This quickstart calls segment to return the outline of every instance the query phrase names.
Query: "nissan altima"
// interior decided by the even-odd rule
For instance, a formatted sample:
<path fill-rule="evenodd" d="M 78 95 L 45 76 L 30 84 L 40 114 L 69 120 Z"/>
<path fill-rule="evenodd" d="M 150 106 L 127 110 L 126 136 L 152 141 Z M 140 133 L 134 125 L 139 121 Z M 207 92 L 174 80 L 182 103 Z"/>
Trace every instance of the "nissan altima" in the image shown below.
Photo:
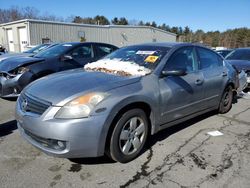
<path fill-rule="evenodd" d="M 26 140 L 49 155 L 67 158 L 95 157 L 106 154 L 114 160 L 124 163 L 131 161 L 140 154 L 148 137 L 163 129 L 212 110 L 216 110 L 220 113 L 225 113 L 230 110 L 236 85 L 235 80 L 237 73 L 229 70 L 220 55 L 209 49 L 196 44 L 180 43 L 152 43 L 148 44 L 130 46 L 122 48 L 95 62 L 87 64 L 83 68 L 54 74 L 43 78 L 32 83 L 24 89 L 18 99 L 16 106 L 16 117 L 20 133 Z"/>

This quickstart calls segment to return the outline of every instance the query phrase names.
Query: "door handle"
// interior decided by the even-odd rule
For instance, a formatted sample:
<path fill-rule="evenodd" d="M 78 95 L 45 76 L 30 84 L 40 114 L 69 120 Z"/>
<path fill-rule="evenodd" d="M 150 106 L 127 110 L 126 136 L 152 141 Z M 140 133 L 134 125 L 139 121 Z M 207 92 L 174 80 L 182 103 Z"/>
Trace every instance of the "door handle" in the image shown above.
<path fill-rule="evenodd" d="M 195 82 L 196 85 L 201 85 L 203 82 L 203 80 L 199 79 L 198 78 Z"/>

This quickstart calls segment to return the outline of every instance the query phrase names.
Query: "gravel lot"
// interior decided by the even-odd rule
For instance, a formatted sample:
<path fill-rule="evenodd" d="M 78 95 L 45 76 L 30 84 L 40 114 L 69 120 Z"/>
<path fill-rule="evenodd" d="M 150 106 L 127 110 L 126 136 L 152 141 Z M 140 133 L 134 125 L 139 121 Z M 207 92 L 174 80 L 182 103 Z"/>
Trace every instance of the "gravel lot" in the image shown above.
<path fill-rule="evenodd" d="M 152 137 L 147 144 L 147 148 L 143 154 L 135 160 L 127 164 L 114 163 L 106 158 L 93 158 L 73 160 L 54 158 L 44 154 L 29 144 L 20 137 L 14 118 L 14 109 L 15 103 L 0 100 L 0 187 L 38 187 L 148 187 L 233 187 L 244 187 L 248 188 L 250 185 L 250 99 L 240 99 L 234 104 L 232 109 L 229 113 L 222 115 L 218 115 L 214 113 L 209 113 L 165 130 Z M 218 130 L 225 135 L 215 137 L 209 136 L 206 132 Z"/>

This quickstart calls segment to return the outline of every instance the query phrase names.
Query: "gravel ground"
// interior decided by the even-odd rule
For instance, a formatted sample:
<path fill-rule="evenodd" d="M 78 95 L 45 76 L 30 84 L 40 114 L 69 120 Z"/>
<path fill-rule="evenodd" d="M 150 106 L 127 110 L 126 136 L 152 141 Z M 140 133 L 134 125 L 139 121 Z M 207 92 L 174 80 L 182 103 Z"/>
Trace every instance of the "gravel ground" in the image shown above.
<path fill-rule="evenodd" d="M 206 114 L 186 122 L 167 129 L 151 137 L 143 154 L 135 160 L 127 164 L 122 164 L 113 162 L 104 157 L 73 160 L 54 158 L 46 155 L 29 144 L 20 137 L 14 118 L 14 109 L 15 103 L 1 100 L 0 101 L 0 187 L 21 187 L 25 188 L 30 187 L 124 187 L 221 187 L 244 187 L 248 188 L 250 185 L 250 100 L 246 98 L 242 98 L 235 103 L 229 113 L 222 115 L 211 113 Z M 224 135 L 215 137 L 207 135 L 207 132 L 216 130 L 220 131 Z"/>

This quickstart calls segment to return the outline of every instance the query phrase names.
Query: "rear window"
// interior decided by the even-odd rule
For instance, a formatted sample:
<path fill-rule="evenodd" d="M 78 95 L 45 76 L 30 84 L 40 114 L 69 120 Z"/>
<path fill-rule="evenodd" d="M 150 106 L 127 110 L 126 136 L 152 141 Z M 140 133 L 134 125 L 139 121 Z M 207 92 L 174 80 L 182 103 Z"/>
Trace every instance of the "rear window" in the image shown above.
<path fill-rule="evenodd" d="M 216 53 L 211 51 L 207 49 L 198 47 L 197 50 L 200 62 L 200 69 L 215 68 L 219 66 L 222 66 L 223 64 L 222 60 Z"/>

